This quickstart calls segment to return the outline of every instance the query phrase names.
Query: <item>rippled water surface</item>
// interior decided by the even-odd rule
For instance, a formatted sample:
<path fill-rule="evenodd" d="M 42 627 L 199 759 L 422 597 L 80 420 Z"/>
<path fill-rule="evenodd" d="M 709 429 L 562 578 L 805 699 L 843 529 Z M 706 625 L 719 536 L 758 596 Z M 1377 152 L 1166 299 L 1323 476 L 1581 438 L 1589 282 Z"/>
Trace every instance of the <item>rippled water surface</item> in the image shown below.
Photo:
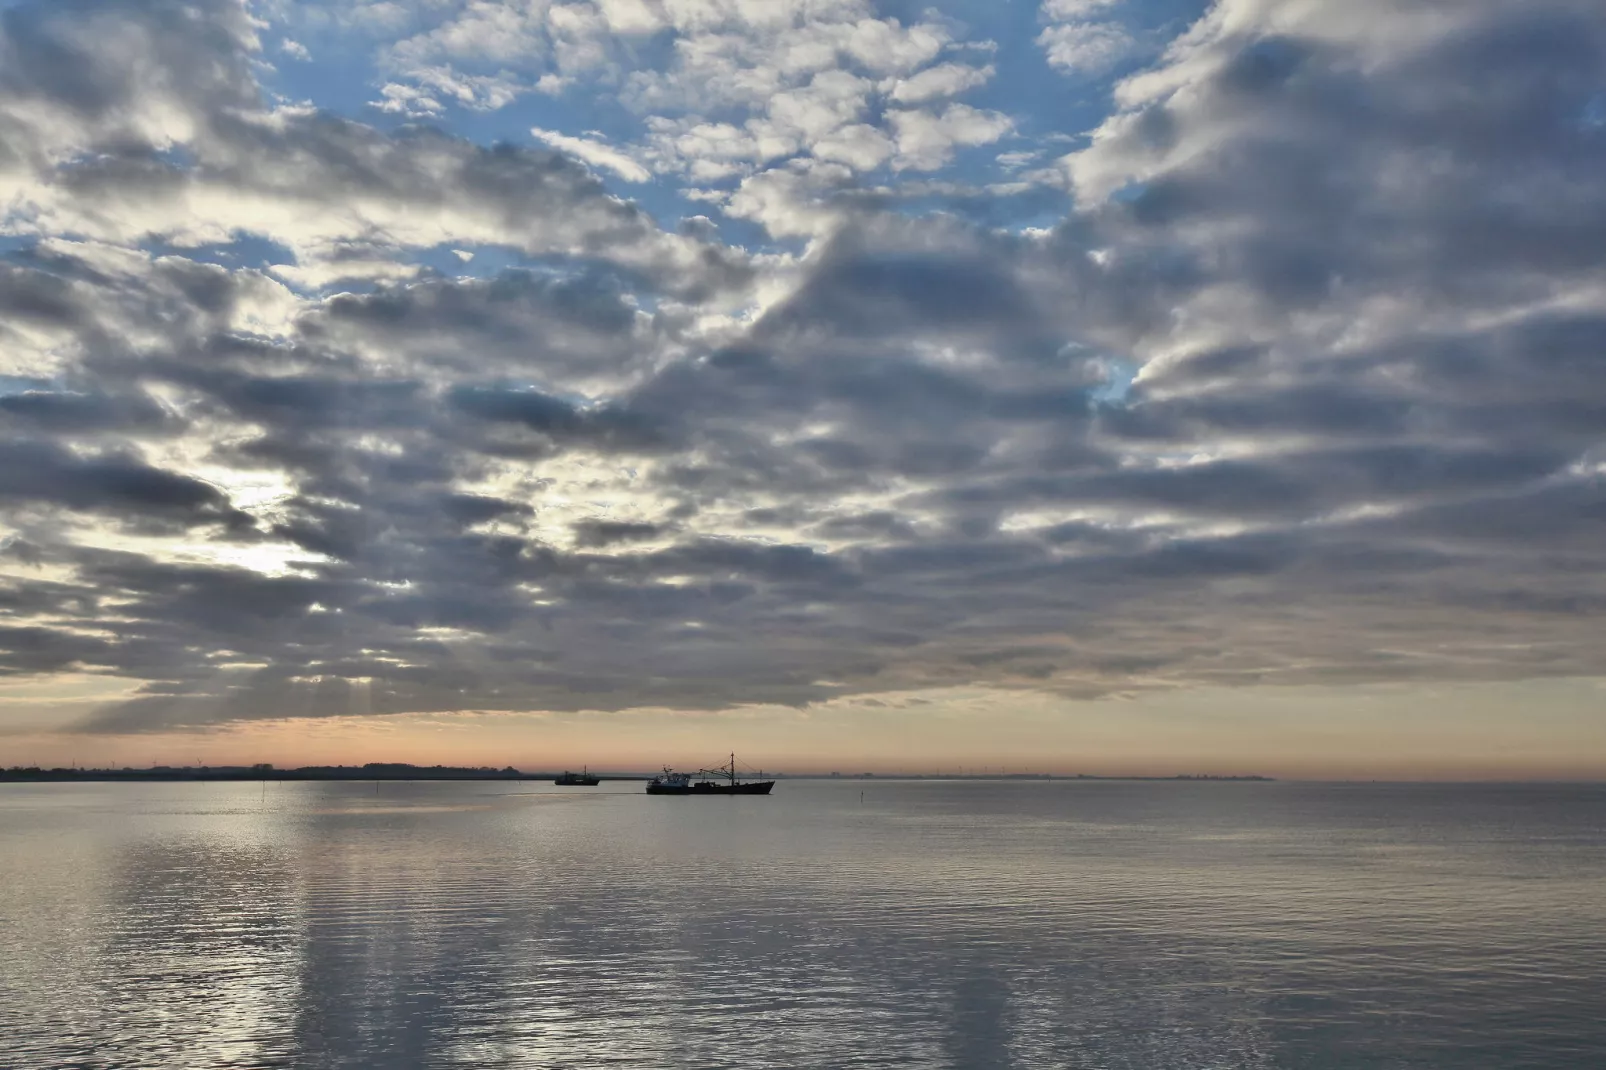
<path fill-rule="evenodd" d="M 0 785 L 0 1065 L 8 1067 L 1049 1067 L 1084 1068 L 1301 1067 L 1606 1067 L 1606 789 L 1598 786 L 1422 786 L 1223 783 L 780 782 L 771 798 L 647 798 L 635 784 L 572 790 L 518 783 Z"/>

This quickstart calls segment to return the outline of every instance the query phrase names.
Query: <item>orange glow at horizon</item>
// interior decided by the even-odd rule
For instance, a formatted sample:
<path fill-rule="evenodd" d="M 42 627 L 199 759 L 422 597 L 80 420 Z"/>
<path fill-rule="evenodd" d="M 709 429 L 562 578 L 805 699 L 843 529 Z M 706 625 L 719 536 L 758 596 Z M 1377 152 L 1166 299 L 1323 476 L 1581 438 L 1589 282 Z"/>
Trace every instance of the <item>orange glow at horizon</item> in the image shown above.
<path fill-rule="evenodd" d="M 585 766 L 595 770 L 638 771 L 708 765 L 733 750 L 746 766 L 794 774 L 873 772 L 880 775 L 996 772 L 1109 775 L 1254 774 L 1296 779 L 1591 779 L 1606 777 L 1606 721 L 1597 712 L 1606 693 L 1598 680 L 1557 680 L 1520 683 L 1177 691 L 1094 701 L 1070 701 L 1029 693 L 953 691 L 832 702 L 802 709 L 763 707 L 716 712 L 652 710 L 537 714 L 477 713 L 294 719 L 244 723 L 202 731 L 118 736 L 27 729 L 10 733 L 4 765 L 132 766 L 213 764 L 358 765 L 374 761 L 517 768 L 531 772 Z"/>

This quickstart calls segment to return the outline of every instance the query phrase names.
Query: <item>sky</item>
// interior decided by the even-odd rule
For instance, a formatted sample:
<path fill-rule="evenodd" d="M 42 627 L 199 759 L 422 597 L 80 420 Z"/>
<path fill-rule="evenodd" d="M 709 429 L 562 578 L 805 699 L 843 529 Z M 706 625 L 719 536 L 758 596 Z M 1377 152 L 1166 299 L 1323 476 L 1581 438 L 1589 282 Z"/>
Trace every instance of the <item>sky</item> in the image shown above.
<path fill-rule="evenodd" d="M 1349 777 L 1600 777 L 1606 775 L 1606 29 L 1596 0 L 1041 0 L 250 0 L 14 0 L 0 4 L 0 764 L 375 761 L 651 768 L 740 753 L 751 764 L 779 770 L 1187 772 Z"/>

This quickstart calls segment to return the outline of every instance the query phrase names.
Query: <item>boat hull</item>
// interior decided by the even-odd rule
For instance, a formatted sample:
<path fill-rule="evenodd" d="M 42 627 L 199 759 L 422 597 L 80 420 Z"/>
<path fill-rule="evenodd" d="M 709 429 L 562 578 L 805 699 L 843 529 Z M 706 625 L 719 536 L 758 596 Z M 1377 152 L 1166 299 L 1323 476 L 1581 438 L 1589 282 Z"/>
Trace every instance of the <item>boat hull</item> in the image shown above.
<path fill-rule="evenodd" d="M 566 774 L 554 779 L 554 784 L 561 786 L 596 786 L 601 782 L 598 777 L 587 775 Z"/>
<path fill-rule="evenodd" d="M 664 785 L 649 782 L 646 788 L 647 794 L 676 795 L 769 795 L 774 785 L 774 781 L 759 781 L 735 784 L 710 782 L 699 782 L 687 785 Z"/>

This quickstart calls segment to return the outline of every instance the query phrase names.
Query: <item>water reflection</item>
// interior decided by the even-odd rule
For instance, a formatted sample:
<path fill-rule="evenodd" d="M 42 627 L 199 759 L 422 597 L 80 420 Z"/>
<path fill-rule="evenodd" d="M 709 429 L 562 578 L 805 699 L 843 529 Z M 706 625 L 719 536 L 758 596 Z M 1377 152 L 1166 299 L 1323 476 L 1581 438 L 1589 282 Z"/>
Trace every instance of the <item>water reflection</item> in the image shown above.
<path fill-rule="evenodd" d="M 52 799 L 48 787 L 18 789 L 38 793 L 37 826 L 18 828 L 16 808 L 7 808 L 0 830 L 0 861 L 7 875 L 0 909 L 6 924 L 7 971 L 3 994 L 11 1014 L 0 1014 L 0 1040 L 18 1052 L 16 1065 L 152 1066 L 183 1065 L 201 1051 L 212 1066 L 256 1066 L 287 1063 L 294 1052 L 287 1039 L 295 1011 L 303 929 L 293 857 L 260 814 L 224 809 L 199 816 L 165 808 L 144 816 L 137 833 L 101 797 Z"/>
<path fill-rule="evenodd" d="M 284 1041 L 295 1016 L 303 918 L 292 861 L 283 844 L 264 842 L 254 821 L 236 817 L 222 837 L 187 835 L 119 845 L 111 872 L 113 899 L 96 930 L 94 1015 L 81 1034 L 87 1050 L 110 1065 L 184 1064 L 189 1053 L 204 1052 L 213 1065 L 252 1066 L 288 1061 L 295 1049 Z"/>
<path fill-rule="evenodd" d="M 1596 789 L 1343 788 L 1311 785 L 879 784 L 861 805 L 857 786 L 789 782 L 771 799 L 651 799 L 639 794 L 516 793 L 488 784 L 360 784 L 9 786 L 0 804 L 0 932 L 10 950 L 0 989 L 0 1063 L 29 1066 L 664 1066 L 1177 1067 L 1577 1066 L 1606 1063 L 1601 991 L 1606 991 L 1606 792 Z"/>

